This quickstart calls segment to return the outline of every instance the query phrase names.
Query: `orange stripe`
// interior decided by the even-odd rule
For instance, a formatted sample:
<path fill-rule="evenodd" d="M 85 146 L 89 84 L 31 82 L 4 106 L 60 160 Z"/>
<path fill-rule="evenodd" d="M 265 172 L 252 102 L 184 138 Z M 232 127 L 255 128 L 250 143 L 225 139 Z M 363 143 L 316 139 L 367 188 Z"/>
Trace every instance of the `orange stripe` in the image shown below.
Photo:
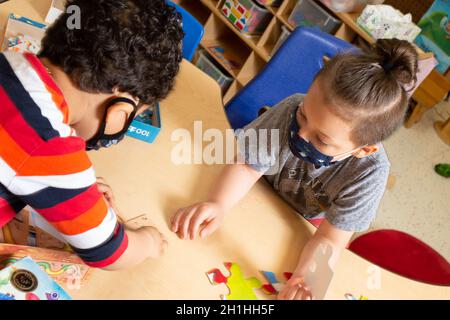
<path fill-rule="evenodd" d="M 80 234 L 95 228 L 95 227 L 99 226 L 107 214 L 108 212 L 108 207 L 103 197 L 101 197 L 92 208 L 76 218 L 71 220 L 57 222 L 53 222 L 52 225 L 59 231 L 67 235 L 75 235 Z"/>
<path fill-rule="evenodd" d="M 87 170 L 91 167 L 91 163 L 85 151 L 81 149 L 80 151 L 62 155 L 44 156 L 31 156 L 24 167 L 21 167 L 17 173 L 19 175 L 26 176 L 31 175 L 35 176 L 58 175 L 63 175 L 76 173 Z"/>
<path fill-rule="evenodd" d="M 64 97 L 44 82 L 44 84 L 48 92 L 51 94 L 53 102 L 54 102 L 63 115 L 63 122 L 68 125 L 68 108 L 65 100 Z"/>
<path fill-rule="evenodd" d="M 12 169 L 16 171 L 28 157 L 28 153 L 23 150 L 8 133 L 1 125 L 0 128 L 0 156 Z"/>

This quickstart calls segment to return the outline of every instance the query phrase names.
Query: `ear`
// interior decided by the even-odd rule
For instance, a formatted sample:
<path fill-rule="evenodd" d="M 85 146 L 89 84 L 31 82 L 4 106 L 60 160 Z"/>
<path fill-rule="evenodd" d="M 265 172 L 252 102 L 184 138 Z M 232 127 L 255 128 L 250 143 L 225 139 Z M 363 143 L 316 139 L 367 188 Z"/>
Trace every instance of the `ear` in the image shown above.
<path fill-rule="evenodd" d="M 352 155 L 357 158 L 363 158 L 375 153 L 379 151 L 379 146 L 377 145 L 369 145 L 360 148 L 355 151 Z"/>
<path fill-rule="evenodd" d="M 128 103 L 118 102 L 112 106 L 108 109 L 106 117 L 106 121 L 105 134 L 114 134 L 120 132 L 124 127 L 133 111 L 133 106 Z"/>

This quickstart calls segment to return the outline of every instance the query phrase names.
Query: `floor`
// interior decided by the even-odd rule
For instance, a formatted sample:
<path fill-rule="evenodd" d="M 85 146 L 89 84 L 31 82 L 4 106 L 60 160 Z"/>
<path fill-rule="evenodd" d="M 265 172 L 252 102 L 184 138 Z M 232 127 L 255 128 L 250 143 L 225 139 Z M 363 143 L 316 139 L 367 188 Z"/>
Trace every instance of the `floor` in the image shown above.
<path fill-rule="evenodd" d="M 434 172 L 434 165 L 438 163 L 450 163 L 450 147 L 441 140 L 434 131 L 433 124 L 435 120 L 446 120 L 450 115 L 450 102 L 442 102 L 438 106 L 426 113 L 421 121 L 410 129 L 402 128 L 398 131 L 384 143 L 391 163 L 391 177 L 389 185 L 383 199 L 376 219 L 372 225 L 372 229 L 394 229 L 406 232 L 422 240 L 450 261 L 450 179 L 441 177 Z"/>

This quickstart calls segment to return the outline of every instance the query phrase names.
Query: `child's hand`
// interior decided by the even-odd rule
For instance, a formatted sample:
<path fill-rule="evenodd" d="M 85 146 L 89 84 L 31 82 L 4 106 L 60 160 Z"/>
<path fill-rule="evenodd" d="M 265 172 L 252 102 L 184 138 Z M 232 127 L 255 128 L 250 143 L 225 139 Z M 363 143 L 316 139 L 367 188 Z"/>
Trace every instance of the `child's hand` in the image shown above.
<path fill-rule="evenodd" d="M 171 230 L 178 235 L 179 238 L 186 240 L 188 239 L 193 240 L 198 235 L 203 238 L 215 232 L 219 227 L 223 220 L 224 214 L 223 208 L 217 202 L 201 202 L 188 207 L 179 209 L 171 220 Z"/>
<path fill-rule="evenodd" d="M 151 226 L 147 226 L 134 231 L 127 231 L 130 232 L 135 232 L 141 239 L 145 243 L 142 249 L 145 248 L 145 252 L 147 252 L 147 256 L 153 258 L 158 258 L 164 253 L 168 246 L 168 242 L 165 236 L 156 228 Z"/>
<path fill-rule="evenodd" d="M 109 206 L 115 210 L 116 209 L 115 200 L 115 198 L 112 189 L 107 183 L 104 178 L 100 177 L 96 177 L 96 181 L 99 192 L 101 192 L 105 198 L 108 203 Z"/>
<path fill-rule="evenodd" d="M 294 276 L 286 282 L 286 284 L 278 295 L 278 300 L 312 300 L 312 294 L 310 289 L 304 282 L 303 278 Z"/>

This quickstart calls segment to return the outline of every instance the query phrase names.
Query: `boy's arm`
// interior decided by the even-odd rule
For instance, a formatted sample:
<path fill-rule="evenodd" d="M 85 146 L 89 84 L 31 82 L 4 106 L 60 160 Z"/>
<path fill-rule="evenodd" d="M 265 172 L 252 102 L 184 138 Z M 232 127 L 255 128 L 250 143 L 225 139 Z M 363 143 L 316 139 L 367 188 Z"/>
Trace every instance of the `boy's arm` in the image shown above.
<path fill-rule="evenodd" d="M 80 257 L 87 264 L 93 267 L 107 269 L 115 269 L 132 266 L 155 254 L 155 250 L 164 249 L 164 238 L 155 230 L 132 231 L 128 230 L 118 221 L 115 211 L 108 203 L 103 194 L 99 190 L 92 165 L 84 149 L 84 143 L 81 139 L 74 137 L 58 138 L 41 143 L 26 160 L 16 167 L 16 174 L 8 185 L 9 191 L 18 197 L 22 202 L 31 206 L 58 232 Z M 152 247 L 159 244 L 158 248 Z"/>
<path fill-rule="evenodd" d="M 330 267 L 333 269 L 340 258 L 342 252 L 346 247 L 354 232 L 341 230 L 332 225 L 325 219 L 312 237 L 306 244 L 302 251 L 298 264 L 291 278 L 280 293 L 278 298 L 290 300 L 295 299 L 311 299 L 311 288 L 309 288 L 307 283 L 304 283 L 304 278 L 309 267 L 313 262 L 314 255 L 317 250 L 321 250 L 321 246 L 325 246 L 330 245 L 332 250 L 332 255 L 329 262 Z"/>
<path fill-rule="evenodd" d="M 259 172 L 248 165 L 244 164 L 231 164 L 224 168 L 212 189 L 207 201 L 195 204 L 188 207 L 179 209 L 171 220 L 171 230 L 176 233 L 182 239 L 188 239 L 193 240 L 199 234 L 201 239 L 214 232 L 220 225 L 226 212 L 245 196 L 251 188 L 263 174 L 263 172 Z"/>

